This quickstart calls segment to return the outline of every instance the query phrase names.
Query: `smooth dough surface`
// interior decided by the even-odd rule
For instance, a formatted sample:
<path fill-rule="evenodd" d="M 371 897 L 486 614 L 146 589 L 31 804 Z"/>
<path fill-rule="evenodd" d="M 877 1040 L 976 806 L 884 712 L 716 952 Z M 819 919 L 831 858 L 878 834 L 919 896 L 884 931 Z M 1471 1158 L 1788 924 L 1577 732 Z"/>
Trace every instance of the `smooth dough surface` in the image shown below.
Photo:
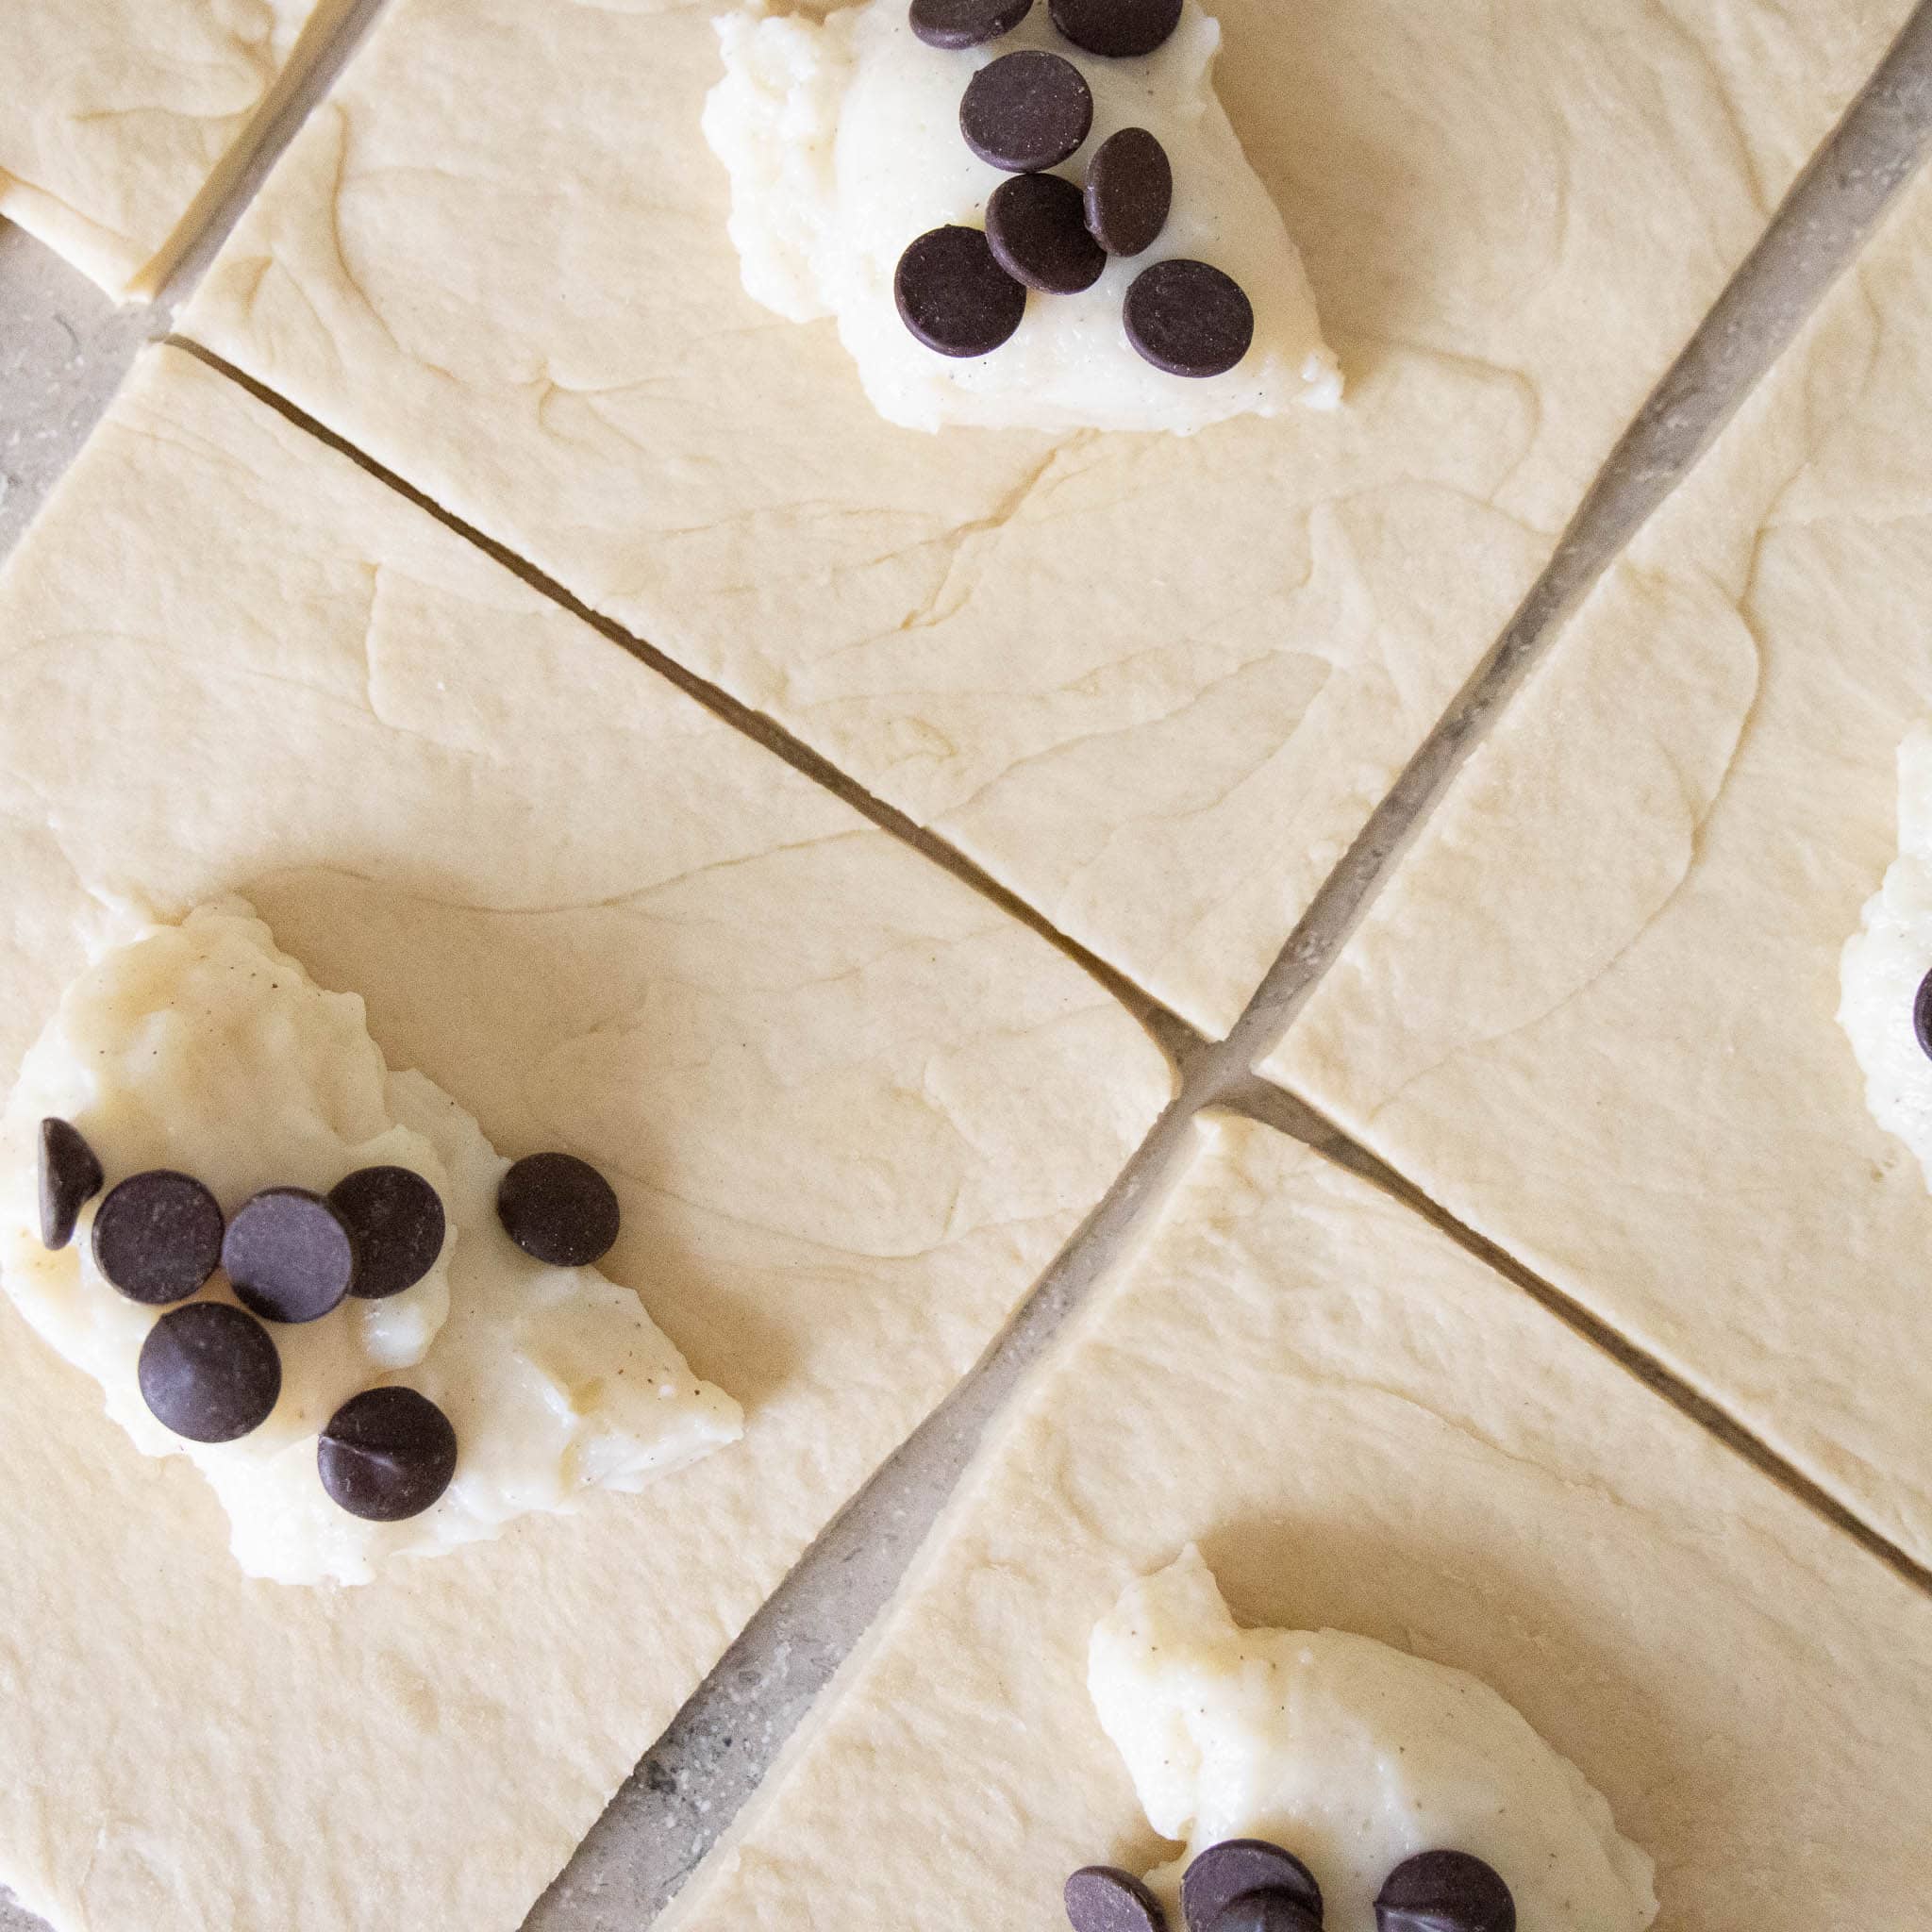
<path fill-rule="evenodd" d="M 1896 853 L 1897 746 L 1932 700 L 1932 480 L 1919 454 L 1932 434 L 1932 176 L 1915 183 L 1869 250 L 1705 461 L 1597 590 L 1474 757 L 1267 1066 L 1441 1203 L 1656 1354 L 1922 1563 L 1932 1563 L 1932 1200 L 1909 1151 L 1873 1123 L 1855 1054 L 1837 1022 L 1841 949 Z"/>
<path fill-rule="evenodd" d="M 216 1500 L 186 1463 L 141 1457 L 103 1413 L 98 1391 L 0 1307 L 0 1878 L 66 1932 L 367 1932 L 404 1925 L 510 1932 L 637 1759 L 832 1511 L 975 1360 L 1170 1095 L 1168 1065 L 1121 1008 L 1046 943 L 664 684 L 391 491 L 178 350 L 152 351 L 0 581 L 0 1080 L 11 1073 L 81 961 L 104 895 L 141 892 L 164 912 L 240 890 L 319 982 L 362 994 L 375 1042 L 457 1097 L 507 1155 L 567 1143 L 613 1177 L 625 1228 L 602 1271 L 636 1290 L 693 1368 L 743 1403 L 746 1436 L 641 1497 L 607 1497 L 352 1591 L 291 1591 L 238 1574 Z"/>
<path fill-rule="evenodd" d="M 399 0 L 252 205 L 183 326 L 608 615 L 784 724 L 854 777 L 963 849 L 1057 924 L 1209 1033 L 1231 1024 L 1317 888 L 1530 585 L 1603 458 L 1908 12 L 1907 0 L 1662 0 L 1638 7 L 1580 0 L 1221 0 L 1216 92 L 1300 248 L 1349 396 L 1341 410 L 1226 424 L 1191 437 L 894 430 L 872 410 L 832 325 L 783 323 L 746 296 L 727 229 L 728 184 L 698 125 L 722 66 L 710 18 L 724 0 Z"/>
<path fill-rule="evenodd" d="M 1493 1688 L 1607 1797 L 1621 1830 L 1656 1858 L 1662 1932 L 1792 1932 L 1909 1920 L 1932 1877 L 1932 1848 L 1899 1820 L 1919 1817 L 1932 1761 L 1932 1604 L 1404 1208 L 1267 1128 L 1212 1118 L 1161 1226 L 1134 1266 L 1103 1286 L 983 1453 L 894 1605 L 812 1716 L 782 1766 L 666 1917 L 661 1932 L 774 1932 L 795 1927 L 916 1925 L 924 1932 L 1066 1932 L 1058 1893 L 1070 1871 L 1094 1861 L 1145 1870 L 1174 1851 L 1150 1833 L 1124 1766 L 1097 1722 L 1085 1683 L 1090 1634 L 1127 1585 L 1196 1541 L 1243 1624 L 1349 1630 L 1469 1672 Z"/>
<path fill-rule="evenodd" d="M 33 233 L 116 298 L 152 295 L 249 152 L 252 143 L 352 4 L 352 0 L 8 0 L 0 16 L 0 214 Z"/>

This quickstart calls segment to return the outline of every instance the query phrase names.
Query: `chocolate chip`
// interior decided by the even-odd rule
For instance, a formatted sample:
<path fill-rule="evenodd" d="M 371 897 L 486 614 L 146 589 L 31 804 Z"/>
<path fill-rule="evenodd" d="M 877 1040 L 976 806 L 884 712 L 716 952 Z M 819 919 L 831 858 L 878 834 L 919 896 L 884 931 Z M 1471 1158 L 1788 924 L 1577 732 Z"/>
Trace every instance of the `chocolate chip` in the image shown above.
<path fill-rule="evenodd" d="M 912 0 L 909 15 L 911 30 L 920 41 L 936 47 L 954 50 L 974 47 L 1003 37 L 1018 26 L 1030 11 L 1034 0 Z"/>
<path fill-rule="evenodd" d="M 1188 1867 L 1181 1884 L 1182 1906 L 1189 1932 L 1213 1932 L 1215 1922 L 1227 1906 L 1244 1894 L 1263 1890 L 1277 1891 L 1310 1914 L 1319 1926 L 1323 1910 L 1322 1893 L 1312 1874 L 1297 1857 L 1269 1841 L 1246 1839 L 1224 1840 L 1203 1851 Z"/>
<path fill-rule="evenodd" d="M 960 127 L 967 143 L 983 161 L 1010 173 L 1034 172 L 1054 167 L 1076 152 L 1091 130 L 1093 108 L 1090 88 L 1078 70 L 1061 56 L 1042 50 L 1024 50 L 1001 57 L 978 71 L 965 89 L 960 109 Z"/>
<path fill-rule="evenodd" d="M 1271 1889 L 1242 1894 L 1227 1904 L 1212 1922 L 1211 1932 L 1323 1932 L 1323 1920 L 1287 1892 Z"/>
<path fill-rule="evenodd" d="M 358 1266 L 348 1292 L 362 1299 L 384 1299 L 412 1287 L 425 1275 L 441 1254 L 446 1229 L 445 1210 L 434 1187 L 420 1174 L 405 1167 L 384 1165 L 361 1169 L 348 1175 L 330 1191 L 327 1202 L 347 1226 L 354 1241 Z"/>
<path fill-rule="evenodd" d="M 1063 177 L 1046 174 L 1017 175 L 1000 185 L 988 201 L 986 236 L 994 258 L 1007 273 L 1029 288 L 1056 293 L 1077 293 L 1092 286 L 1106 268 L 1106 253 L 1086 229 L 1081 192 Z"/>
<path fill-rule="evenodd" d="M 458 1457 L 457 1433 L 439 1406 L 411 1389 L 392 1386 L 368 1390 L 341 1405 L 320 1434 L 317 1465 L 324 1489 L 343 1510 L 366 1521 L 402 1521 L 425 1511 L 441 1497 L 453 1476 Z"/>
<path fill-rule="evenodd" d="M 1149 130 L 1129 126 L 1115 133 L 1100 145 L 1090 161 L 1084 191 L 1084 216 L 1087 228 L 1105 250 L 1114 256 L 1134 257 L 1145 251 L 1162 232 L 1171 211 L 1174 182 L 1171 163 L 1162 144 Z"/>
<path fill-rule="evenodd" d="M 1378 1932 L 1514 1932 L 1516 1917 L 1513 1896 L 1501 1876 L 1483 1860 L 1464 1852 L 1438 1849 L 1412 1856 L 1391 1871 L 1374 1905 Z"/>
<path fill-rule="evenodd" d="M 1932 972 L 1928 972 L 1920 984 L 1913 1005 L 1913 1024 L 1915 1036 L 1921 1048 L 1928 1057 L 1932 1057 Z"/>
<path fill-rule="evenodd" d="M 187 1299 L 202 1287 L 221 1262 L 224 1217 L 210 1191 L 189 1175 L 170 1170 L 150 1170 L 132 1175 L 110 1190 L 94 1216 L 92 1250 L 100 1272 L 120 1293 L 146 1306 L 163 1306 Z"/>
<path fill-rule="evenodd" d="M 910 333 L 927 348 L 952 358 L 978 357 L 991 352 L 1010 338 L 1024 318 L 1026 290 L 999 266 L 982 231 L 956 225 L 936 228 L 918 238 L 902 255 L 895 275 L 895 296 L 899 312 Z"/>
<path fill-rule="evenodd" d="M 1165 1932 L 1165 1916 L 1159 1903 L 1142 1882 L 1117 1867 L 1091 1866 L 1075 1871 L 1066 1882 L 1063 1894 L 1066 1912 L 1074 1932 Z"/>
<path fill-rule="evenodd" d="M 1106 57 L 1122 58 L 1141 57 L 1153 53 L 1169 39 L 1179 24 L 1184 0 L 1050 0 L 1051 19 L 1063 36 L 1086 52 Z"/>
<path fill-rule="evenodd" d="M 615 1242 L 620 1230 L 620 1206 L 610 1184 L 591 1165 L 565 1153 L 534 1154 L 515 1163 L 504 1176 L 496 1204 L 505 1229 L 519 1247 L 540 1260 L 558 1267 L 589 1266 L 602 1257 Z"/>
<path fill-rule="evenodd" d="M 227 1226 L 221 1259 L 238 1300 L 264 1320 L 298 1324 L 322 1318 L 341 1304 L 354 1282 L 357 1261 L 354 1240 L 342 1219 L 324 1197 L 300 1188 L 276 1188 L 257 1193 L 239 1209 Z"/>
<path fill-rule="evenodd" d="M 269 1417 L 279 1396 L 282 1375 L 277 1349 L 265 1328 L 249 1314 L 225 1302 L 204 1301 L 169 1311 L 158 1320 L 140 1351 L 136 1374 L 142 1398 L 153 1414 L 175 1434 L 197 1442 L 225 1442 L 248 1434 Z"/>
<path fill-rule="evenodd" d="M 39 1199 L 42 1243 L 48 1250 L 62 1250 L 71 1242 L 81 1208 L 101 1190 L 105 1178 L 99 1160 L 80 1132 L 63 1119 L 49 1117 L 40 1123 Z"/>
<path fill-rule="evenodd" d="M 1239 285 L 1219 270 L 1197 260 L 1174 258 L 1154 264 L 1140 275 L 1128 291 L 1124 311 L 1126 333 L 1134 348 L 1154 366 L 1179 376 L 1205 378 L 1226 373 L 1241 361 L 1252 342 L 1254 331 L 1253 307 Z"/>

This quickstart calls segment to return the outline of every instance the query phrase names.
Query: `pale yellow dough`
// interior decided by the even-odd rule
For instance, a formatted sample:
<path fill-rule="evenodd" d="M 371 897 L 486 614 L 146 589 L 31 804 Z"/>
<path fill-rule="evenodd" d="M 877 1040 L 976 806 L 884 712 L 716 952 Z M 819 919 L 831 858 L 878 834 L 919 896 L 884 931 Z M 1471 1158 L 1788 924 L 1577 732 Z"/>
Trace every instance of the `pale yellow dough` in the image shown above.
<path fill-rule="evenodd" d="M 1897 852 L 1898 744 L 1932 697 L 1932 477 L 1923 455 L 1932 432 L 1932 178 L 1923 179 L 1723 440 L 1588 603 L 1469 767 L 1267 1068 L 1367 1141 L 1434 1197 L 1662 1358 L 1921 1563 L 1932 1563 L 1932 1202 L 1910 1151 L 1874 1124 L 1857 1060 L 1838 1022 L 1840 952 Z"/>
<path fill-rule="evenodd" d="M 1231 1024 L 1310 897 L 1526 590 L 1605 456 L 1909 10 L 1907 0 L 1215 0 L 1224 38 L 1214 84 L 1242 146 L 1299 245 L 1350 399 L 1340 412 L 1224 424 L 1192 438 L 891 429 L 871 409 L 832 325 L 783 323 L 746 296 L 728 233 L 729 186 L 698 125 L 723 67 L 710 19 L 724 0 L 399 0 L 251 208 L 185 319 L 184 327 L 612 617 L 792 729 L 869 788 L 957 843 L 1058 925 L 1208 1032 Z"/>
<path fill-rule="evenodd" d="M 1097 1722 L 1086 1686 L 1089 1636 L 1126 1586 L 1198 1541 L 1241 1624 L 1352 1631 L 1471 1673 L 1501 1694 L 1607 1798 L 1622 1831 L 1655 1857 L 1663 1932 L 1791 1932 L 1912 1924 L 1932 1879 L 1932 1849 L 1916 1829 L 1932 1763 L 1932 1604 L 1404 1208 L 1261 1125 L 1214 1119 L 1151 1247 L 1096 1297 L 990 1442 L 901 1594 L 765 1789 L 662 1922 L 661 1932 L 793 1932 L 793 1928 L 915 1926 L 922 1932 L 1065 1932 L 1058 1890 L 1072 1869 L 1094 1861 L 1147 1870 L 1174 1853 L 1148 1830 L 1126 1770 Z"/>
<path fill-rule="evenodd" d="M 661 1727 L 838 1506 L 979 1356 L 1170 1095 L 1170 1069 L 1129 1017 L 1045 942 L 708 714 L 384 487 L 179 351 L 153 351 L 0 581 L 0 1082 L 7 1082 L 122 892 L 172 911 L 240 889 L 323 986 L 362 994 L 376 1044 L 458 1098 L 508 1155 L 567 1143 L 618 1182 L 625 1233 L 602 1270 L 636 1291 L 693 1369 L 742 1401 L 745 1438 L 638 1496 L 608 1496 L 351 1591 L 290 1591 L 239 1574 L 217 1502 L 185 1461 L 143 1458 L 103 1413 L 100 1393 L 0 1304 L 0 1878 L 63 1932 L 509 1932 Z"/>
<path fill-rule="evenodd" d="M 353 0 L 9 0 L 0 8 L 0 214 L 33 233 L 117 298 L 152 296 L 242 164 L 259 134 L 347 11 Z"/>

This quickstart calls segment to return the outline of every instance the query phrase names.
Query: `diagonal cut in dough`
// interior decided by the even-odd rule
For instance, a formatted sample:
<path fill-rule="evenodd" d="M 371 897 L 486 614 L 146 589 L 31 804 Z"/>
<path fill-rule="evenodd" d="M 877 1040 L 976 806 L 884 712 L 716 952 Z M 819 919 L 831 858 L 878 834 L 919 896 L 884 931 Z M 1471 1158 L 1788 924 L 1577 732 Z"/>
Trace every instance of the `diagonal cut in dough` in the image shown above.
<path fill-rule="evenodd" d="M 1890 1922 L 1932 1879 L 1932 1848 L 1907 1829 L 1932 1771 L 1932 1603 L 1409 1211 L 1263 1125 L 1212 1117 L 1155 1235 L 1132 1265 L 1102 1286 L 989 1442 L 900 1592 L 752 1802 L 661 1923 L 661 1932 L 776 1932 L 798 1924 L 916 1925 L 924 1932 L 1064 1928 L 1059 1889 L 1073 1870 L 1097 1862 L 1145 1872 L 1178 1849 L 1155 1837 L 1087 1691 L 1089 1638 L 1126 1589 L 1196 1541 L 1241 1624 L 1354 1632 L 1472 1674 L 1502 1695 L 1607 1798 L 1620 1829 L 1655 1857 L 1663 1924 L 1787 1932 Z M 1371 1913 L 1328 1917 L 1330 1932 L 1374 1932 Z"/>
<path fill-rule="evenodd" d="M 1764 386 L 1559 638 L 1388 884 L 1265 1069 L 1386 1158 L 1442 1205 L 1639 1342 L 1922 1564 L 1932 1564 L 1931 1201 L 1914 1159 L 1866 1110 L 1859 1064 L 1838 1024 L 1840 953 L 1897 850 L 1897 747 L 1932 701 L 1932 522 L 1920 448 L 1932 431 L 1932 179 L 1918 181 Z"/>
<path fill-rule="evenodd" d="M 0 1081 L 8 1082 L 87 954 L 137 895 L 166 917 L 240 891 L 319 985 L 359 994 L 383 1056 L 437 1082 L 511 1156 L 568 1144 L 612 1178 L 625 1230 L 601 1270 L 636 1292 L 693 1370 L 742 1402 L 745 1436 L 638 1496 L 606 1494 L 353 1590 L 288 1590 L 241 1575 L 213 1494 L 187 1463 L 136 1455 L 90 1380 L 58 1358 L 0 1299 L 0 1880 L 63 1932 L 371 1932 L 407 1924 L 511 1932 L 635 1763 L 830 1516 L 979 1357 L 1170 1098 L 1172 1071 L 1130 1016 L 1046 941 L 677 692 L 406 501 L 186 354 L 151 351 L 0 580 Z"/>
<path fill-rule="evenodd" d="M 1558 0 L 1220 0 L 1215 88 L 1245 154 L 1296 241 L 1348 386 L 1345 408 L 1228 422 L 1191 437 L 900 430 L 879 421 L 831 324 L 783 323 L 743 292 L 726 179 L 699 125 L 723 68 L 711 17 L 728 4 L 397 0 L 252 205 L 184 317 L 184 329 L 650 643 L 772 716 L 874 793 L 949 840 L 1074 938 L 1208 1034 L 1231 1025 L 1316 891 L 1532 584 L 1605 458 L 1911 9 L 1907 0 L 1678 0 L 1637 7 Z"/>
<path fill-rule="evenodd" d="M 0 215 L 27 229 L 117 299 L 153 297 L 241 172 L 258 138 L 300 85 L 354 0 L 13 0 L 0 10 Z"/>

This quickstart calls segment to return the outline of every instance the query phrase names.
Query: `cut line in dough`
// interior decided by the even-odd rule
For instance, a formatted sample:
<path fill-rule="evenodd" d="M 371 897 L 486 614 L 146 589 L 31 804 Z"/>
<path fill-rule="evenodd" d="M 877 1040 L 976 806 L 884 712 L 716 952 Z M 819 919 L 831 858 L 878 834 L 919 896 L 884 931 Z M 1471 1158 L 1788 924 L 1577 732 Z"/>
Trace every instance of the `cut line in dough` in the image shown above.
<path fill-rule="evenodd" d="M 0 1880 L 64 1932 L 383 1932 L 399 1924 L 512 1932 L 629 1771 L 837 1508 L 978 1359 L 1171 1097 L 1172 1069 L 1126 1012 L 1047 942 L 717 719 L 352 463 L 182 351 L 151 350 L 0 578 L 0 1083 L 12 1073 L 118 897 L 168 913 L 240 890 L 319 984 L 361 994 L 376 1044 L 455 1096 L 508 1156 L 568 1144 L 612 1178 L 625 1227 L 602 1272 L 636 1290 L 695 1372 L 742 1402 L 745 1436 L 641 1496 L 608 1496 L 353 1590 L 291 1591 L 240 1575 L 218 1505 L 192 1468 L 134 1454 L 89 1379 L 58 1361 L 0 1299 Z"/>

